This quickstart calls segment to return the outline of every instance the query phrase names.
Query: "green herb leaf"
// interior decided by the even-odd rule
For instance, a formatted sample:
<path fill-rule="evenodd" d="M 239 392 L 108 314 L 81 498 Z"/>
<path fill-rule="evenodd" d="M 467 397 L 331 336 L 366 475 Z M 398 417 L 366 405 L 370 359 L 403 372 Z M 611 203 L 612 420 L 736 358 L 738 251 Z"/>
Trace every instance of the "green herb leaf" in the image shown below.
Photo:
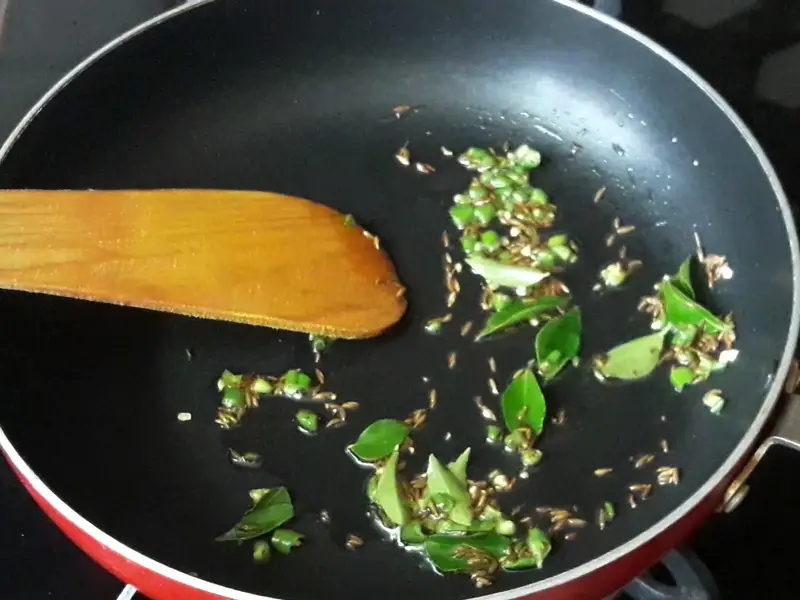
<path fill-rule="evenodd" d="M 513 546 L 512 550 L 507 557 L 501 560 L 501 567 L 506 571 L 520 571 L 530 569 L 537 567 L 538 561 L 530 552 L 524 542 L 517 541 Z"/>
<path fill-rule="evenodd" d="M 457 459 L 449 464 L 448 468 L 452 474 L 456 477 L 458 481 L 464 485 L 466 485 L 467 479 L 467 468 L 471 450 L 472 449 L 468 447 L 461 453 Z"/>
<path fill-rule="evenodd" d="M 546 403 L 543 393 L 535 376 L 531 370 L 526 368 L 517 374 L 503 394 L 501 403 L 505 424 L 509 431 L 514 431 L 523 426 L 528 425 L 537 436 L 542 431 L 546 414 Z"/>
<path fill-rule="evenodd" d="M 478 340 L 518 324 L 529 320 L 539 315 L 562 307 L 567 301 L 567 297 L 545 296 L 529 302 L 517 300 L 512 301 L 500 310 L 489 317 L 484 328 L 477 336 Z"/>
<path fill-rule="evenodd" d="M 470 497 L 465 483 L 463 483 L 432 454 L 429 457 L 427 472 L 427 491 L 430 498 L 440 495 L 449 496 L 454 502 L 453 506 L 448 515 L 453 522 L 467 526 L 471 524 L 472 518 L 470 507 Z"/>
<path fill-rule="evenodd" d="M 252 539 L 270 532 L 286 522 L 294 516 L 294 511 L 290 495 L 285 487 L 260 490 L 256 496 L 251 491 L 251 495 L 258 498 L 254 505 L 240 520 L 232 529 L 216 538 L 217 541 L 240 541 Z"/>
<path fill-rule="evenodd" d="M 377 485 L 380 476 L 376 472 L 368 481 L 366 490 L 367 496 L 370 502 L 377 503 L 376 497 L 377 489 Z"/>
<path fill-rule="evenodd" d="M 546 382 L 554 377 L 571 361 L 579 355 L 582 324 L 580 308 L 575 307 L 564 315 L 553 319 L 548 322 L 541 328 L 536 337 L 535 344 L 536 357 L 539 371 Z"/>
<path fill-rule="evenodd" d="M 402 527 L 400 531 L 400 538 L 402 543 L 412 545 L 422 544 L 428 536 L 424 532 L 421 523 L 418 521 L 411 521 Z"/>
<path fill-rule="evenodd" d="M 686 295 L 680 288 L 670 281 L 662 283 L 662 290 L 666 319 L 673 327 L 680 327 L 688 325 L 703 327 L 706 332 L 715 335 L 731 329 L 731 325 L 721 319 Z"/>
<path fill-rule="evenodd" d="M 401 526 L 406 524 L 409 518 L 408 511 L 401 494 L 397 479 L 397 465 L 399 456 L 399 452 L 395 450 L 387 461 L 378 477 L 375 490 L 375 501 L 380 507 L 385 515 L 393 524 Z"/>
<path fill-rule="evenodd" d="M 443 573 L 452 572 L 470 573 L 479 570 L 484 566 L 481 561 L 489 565 L 503 558 L 508 552 L 511 546 L 510 538 L 494 533 L 477 533 L 468 535 L 448 534 L 436 534 L 428 537 L 424 542 L 423 546 L 427 557 L 438 571 Z"/>
<path fill-rule="evenodd" d="M 595 369 L 602 377 L 626 380 L 636 380 L 648 376 L 658 365 L 663 351 L 664 339 L 669 330 L 664 330 L 635 339 L 620 345 L 610 350 L 604 358 L 596 362 Z"/>
<path fill-rule="evenodd" d="M 279 528 L 274 531 L 271 537 L 271 543 L 275 550 L 282 554 L 286 555 L 290 553 L 293 548 L 301 546 L 304 536 L 296 531 L 288 529 L 281 529 Z"/>
<path fill-rule="evenodd" d="M 455 505 L 455 500 L 450 496 L 446 494 L 435 494 L 430 497 L 430 500 L 436 509 L 441 514 L 449 514 Z"/>
<path fill-rule="evenodd" d="M 466 259 L 467 264 L 471 267 L 474 273 L 482 277 L 490 284 L 514 288 L 525 288 L 535 285 L 548 277 L 549 273 L 535 269 L 516 265 L 509 265 L 489 258 L 475 255 Z"/>
<path fill-rule="evenodd" d="M 699 331 L 697 327 L 693 325 L 686 325 L 679 327 L 673 327 L 673 334 L 670 342 L 672 346 L 679 346 L 688 347 L 692 345 L 697 337 L 698 331 Z"/>
<path fill-rule="evenodd" d="M 550 539 L 546 533 L 540 529 L 536 528 L 532 528 L 528 533 L 527 542 L 527 546 L 535 560 L 537 568 L 541 568 L 544 561 L 551 551 L 552 549 L 552 545 Z"/>
<path fill-rule="evenodd" d="M 691 280 L 691 266 L 692 256 L 686 259 L 679 269 L 678 273 L 672 278 L 672 282 L 684 295 L 693 300 L 695 296 Z"/>
<path fill-rule="evenodd" d="M 375 422 L 368 426 L 360 435 L 357 441 L 348 448 L 359 459 L 366 462 L 372 462 L 384 459 L 394 452 L 408 437 L 409 426 L 402 422 L 390 419 L 384 419 Z"/>

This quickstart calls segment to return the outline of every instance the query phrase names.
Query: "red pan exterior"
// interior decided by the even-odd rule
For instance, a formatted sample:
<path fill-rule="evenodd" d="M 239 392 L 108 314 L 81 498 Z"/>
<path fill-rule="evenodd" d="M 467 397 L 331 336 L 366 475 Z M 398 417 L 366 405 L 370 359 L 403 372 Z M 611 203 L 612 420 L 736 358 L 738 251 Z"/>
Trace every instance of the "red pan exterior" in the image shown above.
<path fill-rule="evenodd" d="M 562 585 L 527 597 L 538 600 L 601 600 L 616 593 L 692 535 L 715 510 L 722 500 L 727 483 L 709 495 L 681 520 L 635 551 L 591 573 Z M 148 568 L 105 546 L 62 514 L 44 498 L 24 476 L 8 456 L 8 462 L 27 490 L 43 510 L 72 541 L 104 568 L 126 583 L 133 585 L 143 594 L 153 600 L 219 600 L 224 597 L 196 587 L 190 586 Z"/>

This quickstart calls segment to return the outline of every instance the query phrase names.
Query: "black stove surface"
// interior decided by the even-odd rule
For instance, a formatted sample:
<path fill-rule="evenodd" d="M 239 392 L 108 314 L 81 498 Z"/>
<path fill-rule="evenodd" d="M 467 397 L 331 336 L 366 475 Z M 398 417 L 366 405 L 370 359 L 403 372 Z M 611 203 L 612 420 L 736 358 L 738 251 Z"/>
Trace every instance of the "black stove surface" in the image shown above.
<path fill-rule="evenodd" d="M 621 19 L 658 41 L 692 66 L 732 104 L 758 137 L 774 164 L 793 203 L 800 207 L 800 171 L 797 167 L 796 141 L 800 134 L 800 6 L 796 0 L 598 0 L 608 8 L 622 7 Z M 4 138 L 26 111 L 62 74 L 100 45 L 138 23 L 182 2 L 175 0 L 0 0 L 0 139 Z M 800 535 L 800 524 L 794 508 L 800 503 L 800 487 L 787 484 L 800 467 L 800 457 L 780 449 L 771 451 L 751 479 L 752 490 L 746 502 L 733 514 L 714 518 L 700 531 L 691 548 L 710 569 L 725 600 L 749 600 L 758 594 L 768 598 L 795 597 L 793 582 L 796 578 L 794 542 Z M 0 598 L 34 600 L 49 598 L 68 600 L 104 600 L 118 598 L 125 586 L 86 557 L 40 512 L 4 462 L 0 460 Z"/>

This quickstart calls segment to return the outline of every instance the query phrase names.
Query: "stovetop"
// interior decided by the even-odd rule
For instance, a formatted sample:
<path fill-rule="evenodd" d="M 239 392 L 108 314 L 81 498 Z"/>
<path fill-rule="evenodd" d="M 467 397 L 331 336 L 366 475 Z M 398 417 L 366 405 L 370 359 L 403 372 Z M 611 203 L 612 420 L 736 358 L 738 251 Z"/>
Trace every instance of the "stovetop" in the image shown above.
<path fill-rule="evenodd" d="M 800 3 L 793 0 L 597 0 L 610 7 L 622 5 L 621 19 L 658 41 L 692 66 L 727 98 L 756 134 L 776 167 L 791 200 L 800 207 L 800 171 L 797 167 L 797 140 L 800 136 Z M 4 138 L 24 113 L 64 72 L 100 45 L 139 22 L 183 2 L 175 0 L 0 0 L 0 139 Z M 692 543 L 693 550 L 711 570 L 724 600 L 749 600 L 755 597 L 787 598 L 795 595 L 796 564 L 794 543 L 800 536 L 800 523 L 794 508 L 800 504 L 800 487 L 788 483 L 800 468 L 800 457 L 779 448 L 770 452 L 751 479 L 752 490 L 747 500 L 734 514 L 712 518 Z M 4 462 L 0 461 L 0 595 L 5 599 L 111 600 L 122 594 L 124 585 L 87 558 L 38 510 Z"/>

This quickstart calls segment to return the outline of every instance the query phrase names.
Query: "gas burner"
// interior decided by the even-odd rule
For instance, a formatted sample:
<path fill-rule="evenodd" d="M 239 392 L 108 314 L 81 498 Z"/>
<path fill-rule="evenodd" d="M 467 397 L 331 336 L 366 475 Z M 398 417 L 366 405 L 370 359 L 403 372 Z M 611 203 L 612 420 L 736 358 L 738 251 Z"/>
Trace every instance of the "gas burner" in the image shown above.
<path fill-rule="evenodd" d="M 712 574 L 701 560 L 692 551 L 685 549 L 673 551 L 650 571 L 628 585 L 617 600 L 717 600 L 721 597 Z"/>

